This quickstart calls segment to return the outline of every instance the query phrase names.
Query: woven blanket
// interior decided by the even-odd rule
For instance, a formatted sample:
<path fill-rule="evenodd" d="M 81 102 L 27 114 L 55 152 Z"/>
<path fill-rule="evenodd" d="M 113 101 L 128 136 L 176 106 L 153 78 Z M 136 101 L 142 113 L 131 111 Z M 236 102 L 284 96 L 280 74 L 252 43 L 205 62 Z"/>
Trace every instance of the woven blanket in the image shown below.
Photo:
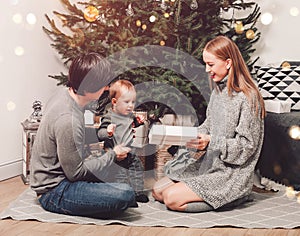
<path fill-rule="evenodd" d="M 39 204 L 33 191 L 28 188 L 0 214 L 1 219 L 11 218 L 17 220 L 35 220 L 43 222 L 51 222 L 55 223 L 64 222 L 80 224 L 94 224 L 98 225 L 119 224 L 130 226 L 152 226 L 175 227 L 204 228 L 226 226 L 246 228 L 294 228 L 300 226 L 300 206 L 295 195 L 287 194 L 284 186 L 279 185 L 278 191 L 264 191 L 252 193 L 253 201 L 247 203 L 241 206 L 228 210 L 199 213 L 188 213 L 176 212 L 166 209 L 165 205 L 158 202 L 150 197 L 150 202 L 146 203 L 139 203 L 139 208 L 130 208 L 121 215 L 116 218 L 107 220 L 95 219 L 86 217 L 70 216 L 52 213 L 45 211 Z"/>

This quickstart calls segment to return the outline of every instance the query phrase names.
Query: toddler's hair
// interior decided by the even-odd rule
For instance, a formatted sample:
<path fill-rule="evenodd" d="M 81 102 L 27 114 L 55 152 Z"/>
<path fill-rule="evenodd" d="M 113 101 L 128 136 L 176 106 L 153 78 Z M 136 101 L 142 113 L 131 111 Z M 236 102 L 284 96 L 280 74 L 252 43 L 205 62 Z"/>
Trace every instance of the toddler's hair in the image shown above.
<path fill-rule="evenodd" d="M 115 82 L 111 84 L 109 91 L 109 95 L 110 99 L 119 97 L 125 89 L 125 91 L 128 91 L 135 90 L 134 86 L 130 81 L 121 79 L 123 80 L 118 80 Z"/>

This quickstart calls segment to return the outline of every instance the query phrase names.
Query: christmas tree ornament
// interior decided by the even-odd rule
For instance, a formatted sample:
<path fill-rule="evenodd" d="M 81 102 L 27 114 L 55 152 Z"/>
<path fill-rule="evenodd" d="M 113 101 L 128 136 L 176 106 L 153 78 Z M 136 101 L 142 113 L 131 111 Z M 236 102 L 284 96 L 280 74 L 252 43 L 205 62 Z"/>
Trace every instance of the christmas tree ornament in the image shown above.
<path fill-rule="evenodd" d="M 190 7 L 192 10 L 196 10 L 198 8 L 198 4 L 196 0 L 192 0 L 191 5 L 190 3 Z"/>
<path fill-rule="evenodd" d="M 256 38 L 255 37 L 255 32 L 251 29 L 250 29 L 246 31 L 246 38 L 251 40 L 252 39 Z"/>
<path fill-rule="evenodd" d="M 244 31 L 244 27 L 242 22 L 241 21 L 237 21 L 236 23 L 235 21 L 235 32 L 238 34 L 242 34 Z"/>
<path fill-rule="evenodd" d="M 97 8 L 93 6 L 89 6 L 85 8 L 84 11 L 84 17 L 88 22 L 92 22 L 96 21 L 98 16 L 99 16 L 99 12 Z"/>
<path fill-rule="evenodd" d="M 126 15 L 129 16 L 133 16 L 134 14 L 134 12 L 132 8 L 131 3 L 127 6 L 129 7 L 126 9 Z"/>

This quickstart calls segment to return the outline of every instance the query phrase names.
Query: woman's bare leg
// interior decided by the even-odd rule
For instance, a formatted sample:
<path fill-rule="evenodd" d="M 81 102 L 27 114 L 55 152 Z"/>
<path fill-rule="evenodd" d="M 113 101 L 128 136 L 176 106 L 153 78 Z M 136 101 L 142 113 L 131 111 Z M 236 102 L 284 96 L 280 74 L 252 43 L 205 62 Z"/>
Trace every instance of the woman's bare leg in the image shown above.
<path fill-rule="evenodd" d="M 165 176 L 166 177 L 164 177 L 156 182 L 154 184 L 152 191 L 152 195 L 157 201 L 164 202 L 163 199 L 162 192 L 167 188 L 175 184 L 172 180 Z"/>
<path fill-rule="evenodd" d="M 187 207 L 187 203 L 194 202 L 199 202 L 204 200 L 201 198 L 192 191 L 186 184 L 182 182 L 178 182 L 168 186 L 167 188 L 164 188 L 161 194 L 162 196 L 162 200 L 169 209 L 177 211 L 185 211 L 186 207 Z"/>

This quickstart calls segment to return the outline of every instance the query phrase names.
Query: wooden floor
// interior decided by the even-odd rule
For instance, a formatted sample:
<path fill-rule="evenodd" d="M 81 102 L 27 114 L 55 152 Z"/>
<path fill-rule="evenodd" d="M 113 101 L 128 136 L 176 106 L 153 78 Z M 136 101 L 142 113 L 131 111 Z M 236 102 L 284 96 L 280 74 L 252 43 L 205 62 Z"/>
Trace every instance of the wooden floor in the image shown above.
<path fill-rule="evenodd" d="M 82 225 L 66 223 L 52 224 L 54 223 L 43 223 L 35 221 L 17 221 L 9 219 L 0 220 L 0 236 L 18 236 L 22 235 L 35 236 L 47 236 L 60 235 L 69 236 L 73 235 L 84 236 L 98 235 L 103 236 L 109 235 L 110 236 L 138 236 L 142 235 L 149 236 L 192 236 L 217 236 L 221 235 L 236 236 L 253 236 L 293 236 L 300 235 L 300 229 L 293 229 L 289 230 L 281 229 L 246 229 L 222 227 L 222 228 L 195 229 L 191 228 L 182 228 L 178 227 L 174 228 L 156 227 L 130 227 L 119 225 L 100 226 L 92 225 Z M 6 208 L 10 202 L 17 198 L 28 186 L 24 185 L 20 177 L 17 177 L 0 182 L 0 212 Z"/>

